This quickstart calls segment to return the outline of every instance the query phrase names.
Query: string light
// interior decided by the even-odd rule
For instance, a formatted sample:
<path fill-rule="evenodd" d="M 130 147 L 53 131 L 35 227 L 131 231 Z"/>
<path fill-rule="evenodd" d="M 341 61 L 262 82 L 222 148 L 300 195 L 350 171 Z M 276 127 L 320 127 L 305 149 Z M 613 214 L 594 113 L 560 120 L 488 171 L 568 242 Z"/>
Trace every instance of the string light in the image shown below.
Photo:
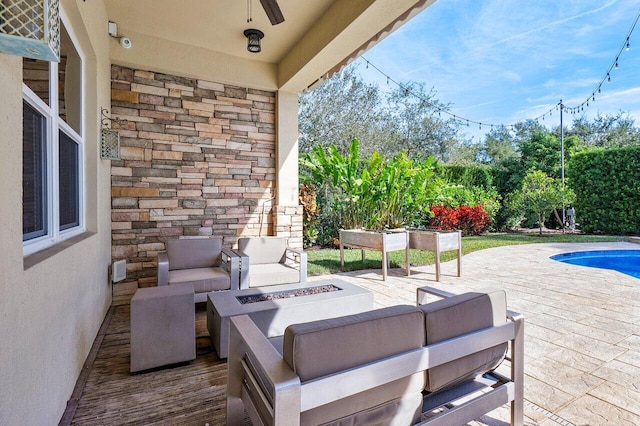
<path fill-rule="evenodd" d="M 598 84 L 596 89 L 581 103 L 573 107 L 569 107 L 559 102 L 542 114 L 537 117 L 532 119 L 533 121 L 544 120 L 547 115 L 552 116 L 554 111 L 563 108 L 573 114 L 583 112 L 585 106 L 589 107 L 589 102 L 595 102 L 595 93 L 601 93 L 601 88 L 605 81 L 611 84 L 611 70 L 619 68 L 619 59 L 622 52 L 630 50 L 630 38 L 640 18 L 640 11 L 639 11 L 631 27 L 614 60 Z M 511 124 L 507 125 L 499 124 L 486 123 L 458 116 L 424 98 L 420 95 L 414 92 L 408 87 L 404 86 L 389 76 L 363 56 L 360 58 L 365 61 L 367 70 L 370 66 L 386 78 L 387 85 L 394 84 L 404 91 L 405 96 L 412 96 L 421 100 L 421 104 L 426 105 L 433 109 L 437 110 L 439 118 L 443 113 L 451 117 L 453 121 L 462 125 L 466 123 L 467 127 L 471 124 L 477 124 L 481 131 L 483 125 L 489 127 L 493 130 L 494 126 L 514 129 L 515 125 Z"/>
<path fill-rule="evenodd" d="M 633 32 L 640 18 L 640 10 L 637 14 L 633 23 L 629 30 L 614 59 L 597 86 L 597 92 L 601 94 L 601 87 L 605 81 L 609 84 L 611 83 L 611 72 L 615 69 L 619 69 L 619 60 L 622 53 L 630 49 L 630 39 Z M 584 101 L 575 107 L 577 111 L 582 112 L 585 106 L 589 107 L 589 100 L 595 101 L 595 90 L 591 96 L 587 97 Z"/>

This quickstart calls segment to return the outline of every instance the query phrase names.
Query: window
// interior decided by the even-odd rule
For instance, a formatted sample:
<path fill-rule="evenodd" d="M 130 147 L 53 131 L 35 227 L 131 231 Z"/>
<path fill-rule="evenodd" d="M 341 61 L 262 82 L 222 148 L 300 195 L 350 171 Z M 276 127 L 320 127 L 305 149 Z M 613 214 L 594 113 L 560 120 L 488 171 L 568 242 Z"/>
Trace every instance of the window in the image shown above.
<path fill-rule="evenodd" d="M 47 185 L 46 174 L 46 142 L 45 117 L 29 105 L 25 103 L 23 107 L 23 241 L 39 237 L 47 234 L 47 210 L 46 189 Z"/>
<path fill-rule="evenodd" d="M 27 255 L 52 245 L 64 239 L 84 232 L 84 142 L 82 125 L 83 95 L 83 75 L 82 56 L 64 24 L 65 20 L 63 15 L 60 38 L 60 63 L 51 63 L 27 58 L 23 59 L 23 253 Z"/>

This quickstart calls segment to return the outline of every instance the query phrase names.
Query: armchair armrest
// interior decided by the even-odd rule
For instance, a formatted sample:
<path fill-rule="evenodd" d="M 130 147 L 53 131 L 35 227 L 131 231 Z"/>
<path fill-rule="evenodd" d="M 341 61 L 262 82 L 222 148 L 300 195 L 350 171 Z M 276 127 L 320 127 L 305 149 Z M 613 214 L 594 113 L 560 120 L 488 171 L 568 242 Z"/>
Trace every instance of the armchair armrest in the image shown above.
<path fill-rule="evenodd" d="M 221 267 L 229 274 L 230 278 L 230 290 L 238 290 L 240 282 L 240 262 L 241 258 L 234 252 L 232 250 L 223 248 L 221 251 L 221 259 L 222 257 Z"/>
<path fill-rule="evenodd" d="M 244 407 L 255 421 L 257 416 L 265 424 L 276 424 L 289 425 L 298 424 L 300 409 L 300 380 L 284 361 L 282 357 L 248 316 L 244 315 L 231 318 L 230 323 L 227 394 L 227 425 L 244 425 Z M 266 420 L 264 416 L 272 417 Z"/>
<path fill-rule="evenodd" d="M 169 261 L 168 256 L 166 252 L 159 252 L 157 260 L 157 285 L 159 286 L 168 285 Z"/>
<path fill-rule="evenodd" d="M 239 258 L 239 289 L 249 289 L 249 279 L 250 263 L 249 256 L 241 250 L 232 250 Z"/>
<path fill-rule="evenodd" d="M 416 305 L 426 304 L 427 295 L 432 295 L 442 299 L 442 298 L 446 298 L 451 297 L 457 295 L 448 291 L 442 290 L 427 286 L 423 287 L 419 287 L 416 292 L 417 297 L 416 300 Z"/>
<path fill-rule="evenodd" d="M 294 262 L 299 263 L 300 278 L 300 282 L 306 282 L 307 278 L 307 253 L 302 249 L 297 249 L 289 247 L 285 247 L 285 254 L 288 259 L 292 259 Z"/>

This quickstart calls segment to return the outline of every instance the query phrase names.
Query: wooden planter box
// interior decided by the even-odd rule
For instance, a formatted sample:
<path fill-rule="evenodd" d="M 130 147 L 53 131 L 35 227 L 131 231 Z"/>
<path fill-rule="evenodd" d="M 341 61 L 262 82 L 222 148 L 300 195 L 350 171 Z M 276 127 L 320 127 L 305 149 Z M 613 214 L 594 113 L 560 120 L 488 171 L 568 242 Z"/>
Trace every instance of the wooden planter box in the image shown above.
<path fill-rule="evenodd" d="M 409 275 L 409 256 L 410 252 L 408 246 L 408 234 L 405 230 L 393 231 L 371 231 L 359 229 L 352 229 L 348 230 L 340 230 L 340 251 L 341 267 L 344 271 L 344 247 L 361 249 L 362 261 L 365 262 L 365 250 L 382 251 L 382 266 L 383 280 L 387 279 L 388 257 L 388 252 L 394 251 L 405 250 L 406 274 Z"/>
<path fill-rule="evenodd" d="M 412 249 L 430 251 L 435 253 L 436 280 L 440 281 L 440 253 L 446 251 L 453 250 L 457 250 L 457 276 L 461 277 L 461 258 L 462 254 L 461 231 L 431 231 L 413 230 L 409 232 L 409 248 Z"/>

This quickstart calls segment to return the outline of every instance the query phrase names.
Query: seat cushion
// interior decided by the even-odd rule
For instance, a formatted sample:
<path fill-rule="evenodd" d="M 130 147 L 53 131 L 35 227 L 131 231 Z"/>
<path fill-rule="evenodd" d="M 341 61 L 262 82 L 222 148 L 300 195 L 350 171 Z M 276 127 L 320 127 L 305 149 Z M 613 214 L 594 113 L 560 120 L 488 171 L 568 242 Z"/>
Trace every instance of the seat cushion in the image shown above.
<path fill-rule="evenodd" d="M 283 343 L 283 356 L 288 365 L 293 369 L 303 382 L 419 348 L 424 345 L 424 317 L 416 307 L 406 306 L 395 306 L 343 317 L 292 325 L 286 328 Z M 305 412 L 301 417 L 301 424 L 318 424 L 347 425 L 362 421 L 366 424 L 413 424 L 419 416 L 422 403 L 421 392 L 424 385 L 424 373 L 419 373 Z"/>
<path fill-rule="evenodd" d="M 477 292 L 467 293 L 447 298 L 431 303 L 419 306 L 425 317 L 426 341 L 428 345 L 440 342 L 451 338 L 506 322 L 506 296 L 504 291 L 500 290 L 485 292 Z M 427 370 L 425 391 L 434 392 L 474 378 L 497 367 L 504 358 L 507 347 L 507 342 L 448 363 Z"/>
<path fill-rule="evenodd" d="M 256 287 L 300 282 L 300 274 L 299 270 L 288 265 L 279 263 L 271 263 L 265 264 L 251 265 L 249 275 L 250 287 Z"/>
<path fill-rule="evenodd" d="M 249 256 L 251 266 L 260 264 L 277 263 L 285 262 L 286 239 L 279 237 L 246 237 L 238 239 L 238 249 Z"/>
<path fill-rule="evenodd" d="M 209 292 L 213 291 L 226 290 L 230 289 L 230 277 L 225 271 L 217 267 L 209 267 L 207 268 L 199 268 L 175 270 L 169 271 L 169 284 L 184 283 L 192 283 L 195 293 Z"/>
<path fill-rule="evenodd" d="M 169 269 L 173 270 L 219 266 L 221 262 L 222 238 L 198 238 L 196 239 L 186 239 L 168 240 L 166 244 L 167 254 L 169 261 Z"/>

